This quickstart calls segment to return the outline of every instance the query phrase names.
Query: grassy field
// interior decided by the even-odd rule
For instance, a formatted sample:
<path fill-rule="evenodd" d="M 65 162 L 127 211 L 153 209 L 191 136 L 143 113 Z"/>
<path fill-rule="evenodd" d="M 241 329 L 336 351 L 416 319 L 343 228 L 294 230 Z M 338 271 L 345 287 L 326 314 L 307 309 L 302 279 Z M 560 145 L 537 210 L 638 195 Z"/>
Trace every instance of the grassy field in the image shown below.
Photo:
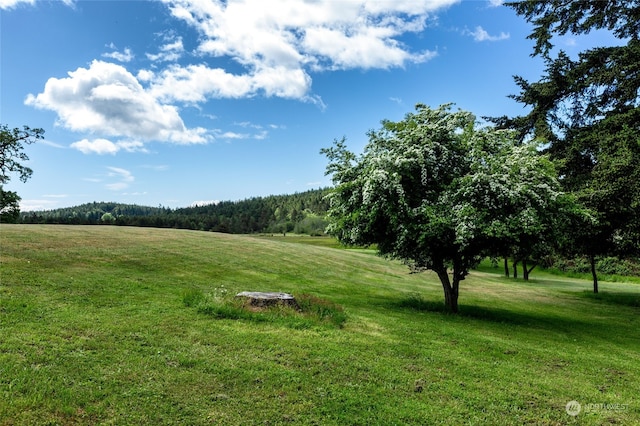
<path fill-rule="evenodd" d="M 432 273 L 410 274 L 403 265 L 382 259 L 366 251 L 338 250 L 326 242 L 264 237 L 260 238 L 178 230 L 93 226 L 1 225 L 0 234 L 0 425 L 71 424 L 371 425 L 376 424 L 563 425 L 640 424 L 640 285 L 602 282 L 598 299 L 589 295 L 590 282 L 546 276 L 524 283 L 485 271 L 472 273 L 461 285 L 460 316 L 442 313 L 442 289 Z M 234 294 L 243 290 L 303 293 L 343 309 L 347 320 L 341 325 L 293 312 L 276 312 L 235 317 L 211 314 L 232 303 Z M 567 415 L 566 404 L 574 399 L 582 405 L 578 416 Z"/>

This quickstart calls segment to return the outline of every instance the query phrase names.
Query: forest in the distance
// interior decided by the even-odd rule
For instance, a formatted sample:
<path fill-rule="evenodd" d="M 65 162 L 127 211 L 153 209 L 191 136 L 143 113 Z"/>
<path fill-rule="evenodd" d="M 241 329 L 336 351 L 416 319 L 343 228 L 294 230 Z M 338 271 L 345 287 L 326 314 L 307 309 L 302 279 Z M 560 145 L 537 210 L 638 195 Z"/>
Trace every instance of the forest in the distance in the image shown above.
<path fill-rule="evenodd" d="M 327 224 L 324 218 L 328 208 L 328 202 L 325 197 L 329 189 L 318 189 L 287 195 L 275 195 L 263 197 L 254 197 L 239 201 L 224 201 L 214 204 L 173 209 L 165 207 L 152 207 L 111 202 L 94 202 L 72 207 L 43 211 L 34 211 L 21 213 L 19 222 L 27 224 L 73 224 L 92 225 L 109 224 L 114 225 L 187 229 L 238 234 L 263 233 L 285 233 L 290 232 L 313 235 L 323 235 Z"/>

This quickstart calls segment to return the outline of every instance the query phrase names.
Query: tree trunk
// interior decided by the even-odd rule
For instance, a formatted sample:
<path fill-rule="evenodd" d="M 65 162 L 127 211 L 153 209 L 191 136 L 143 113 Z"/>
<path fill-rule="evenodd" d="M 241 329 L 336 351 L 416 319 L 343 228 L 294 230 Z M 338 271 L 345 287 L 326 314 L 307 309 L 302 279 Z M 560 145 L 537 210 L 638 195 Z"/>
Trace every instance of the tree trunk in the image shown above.
<path fill-rule="evenodd" d="M 514 278 L 518 278 L 517 265 L 518 261 L 516 260 L 514 260 L 513 265 L 513 276 Z"/>
<path fill-rule="evenodd" d="M 508 259 L 505 255 L 504 260 L 504 269 L 505 275 L 508 279 L 510 276 L 510 271 L 508 261 Z"/>
<path fill-rule="evenodd" d="M 526 258 L 523 258 L 522 260 L 523 278 L 527 282 L 529 278 L 527 266 L 527 262 Z"/>
<path fill-rule="evenodd" d="M 454 313 L 458 313 L 458 287 L 459 281 L 456 277 L 455 271 L 454 270 L 453 284 L 451 281 L 448 274 L 447 269 L 444 265 L 433 270 L 437 273 L 443 287 L 445 300 L 445 306 L 449 312 Z"/>
<path fill-rule="evenodd" d="M 596 269 L 595 263 L 596 264 L 594 255 L 590 255 L 590 259 L 591 271 L 593 279 L 593 291 L 594 293 L 598 293 L 598 281 Z"/>

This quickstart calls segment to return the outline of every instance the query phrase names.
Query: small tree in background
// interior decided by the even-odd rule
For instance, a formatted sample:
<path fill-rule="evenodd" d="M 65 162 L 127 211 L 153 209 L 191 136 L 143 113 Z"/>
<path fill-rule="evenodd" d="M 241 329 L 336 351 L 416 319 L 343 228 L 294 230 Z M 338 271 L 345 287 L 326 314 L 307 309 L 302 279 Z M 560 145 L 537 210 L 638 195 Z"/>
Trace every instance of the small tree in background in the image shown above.
<path fill-rule="evenodd" d="M 328 157 L 327 173 L 332 175 L 335 187 L 329 196 L 330 203 L 328 231 L 345 244 L 365 246 L 376 244 L 381 254 L 405 262 L 413 271 L 432 270 L 437 274 L 443 287 L 446 308 L 452 312 L 458 312 L 459 283 L 484 256 L 504 253 L 508 248 L 541 239 L 553 233 L 567 212 L 576 208 L 571 199 L 560 191 L 553 164 L 532 145 L 517 145 L 512 132 L 476 127 L 475 118 L 471 113 L 462 111 L 451 112 L 449 104 L 435 109 L 418 104 L 415 113 L 409 113 L 401 122 L 383 121 L 381 130 L 368 132 L 369 143 L 360 157 L 347 150 L 344 139 L 335 141 L 333 147 L 320 151 Z"/>
<path fill-rule="evenodd" d="M 23 152 L 24 146 L 33 143 L 37 140 L 43 138 L 44 130 L 39 128 L 33 129 L 24 125 L 22 130 L 18 128 L 11 129 L 6 125 L 0 125 L 0 222 L 15 222 L 19 216 L 20 211 L 19 206 L 19 202 L 21 199 L 15 191 L 5 191 L 3 185 L 9 182 L 11 173 L 17 173 L 21 182 L 26 182 L 31 176 L 34 171 L 21 163 L 29 160 L 28 156 Z"/>

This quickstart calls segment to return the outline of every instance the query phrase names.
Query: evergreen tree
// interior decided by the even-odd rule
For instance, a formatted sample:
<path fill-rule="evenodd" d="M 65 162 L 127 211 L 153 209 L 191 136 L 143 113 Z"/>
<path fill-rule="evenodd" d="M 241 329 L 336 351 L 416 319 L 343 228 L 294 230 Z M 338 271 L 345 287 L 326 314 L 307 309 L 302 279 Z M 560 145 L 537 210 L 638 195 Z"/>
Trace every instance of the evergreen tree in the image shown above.
<path fill-rule="evenodd" d="M 564 189 L 573 192 L 584 205 L 593 211 L 597 221 L 577 222 L 567 228 L 572 237 L 566 246 L 565 254 L 582 254 L 590 257 L 594 284 L 594 293 L 598 291 L 595 263 L 598 255 L 640 255 L 640 2 L 636 0 L 589 0 L 569 2 L 561 0 L 530 0 L 505 3 L 535 26 L 529 38 L 535 41 L 533 55 L 541 56 L 546 64 L 545 73 L 538 82 L 529 82 L 519 76 L 515 78 L 521 90 L 512 98 L 531 108 L 529 114 L 517 117 L 503 117 L 491 119 L 500 127 L 518 129 L 522 141 L 532 137 L 546 142 L 548 147 L 546 151 L 556 163 Z M 566 52 L 554 50 L 553 37 L 570 33 L 577 35 L 586 34 L 594 30 L 608 30 L 620 40 L 619 45 L 593 48 L 582 52 L 573 60 Z"/>

